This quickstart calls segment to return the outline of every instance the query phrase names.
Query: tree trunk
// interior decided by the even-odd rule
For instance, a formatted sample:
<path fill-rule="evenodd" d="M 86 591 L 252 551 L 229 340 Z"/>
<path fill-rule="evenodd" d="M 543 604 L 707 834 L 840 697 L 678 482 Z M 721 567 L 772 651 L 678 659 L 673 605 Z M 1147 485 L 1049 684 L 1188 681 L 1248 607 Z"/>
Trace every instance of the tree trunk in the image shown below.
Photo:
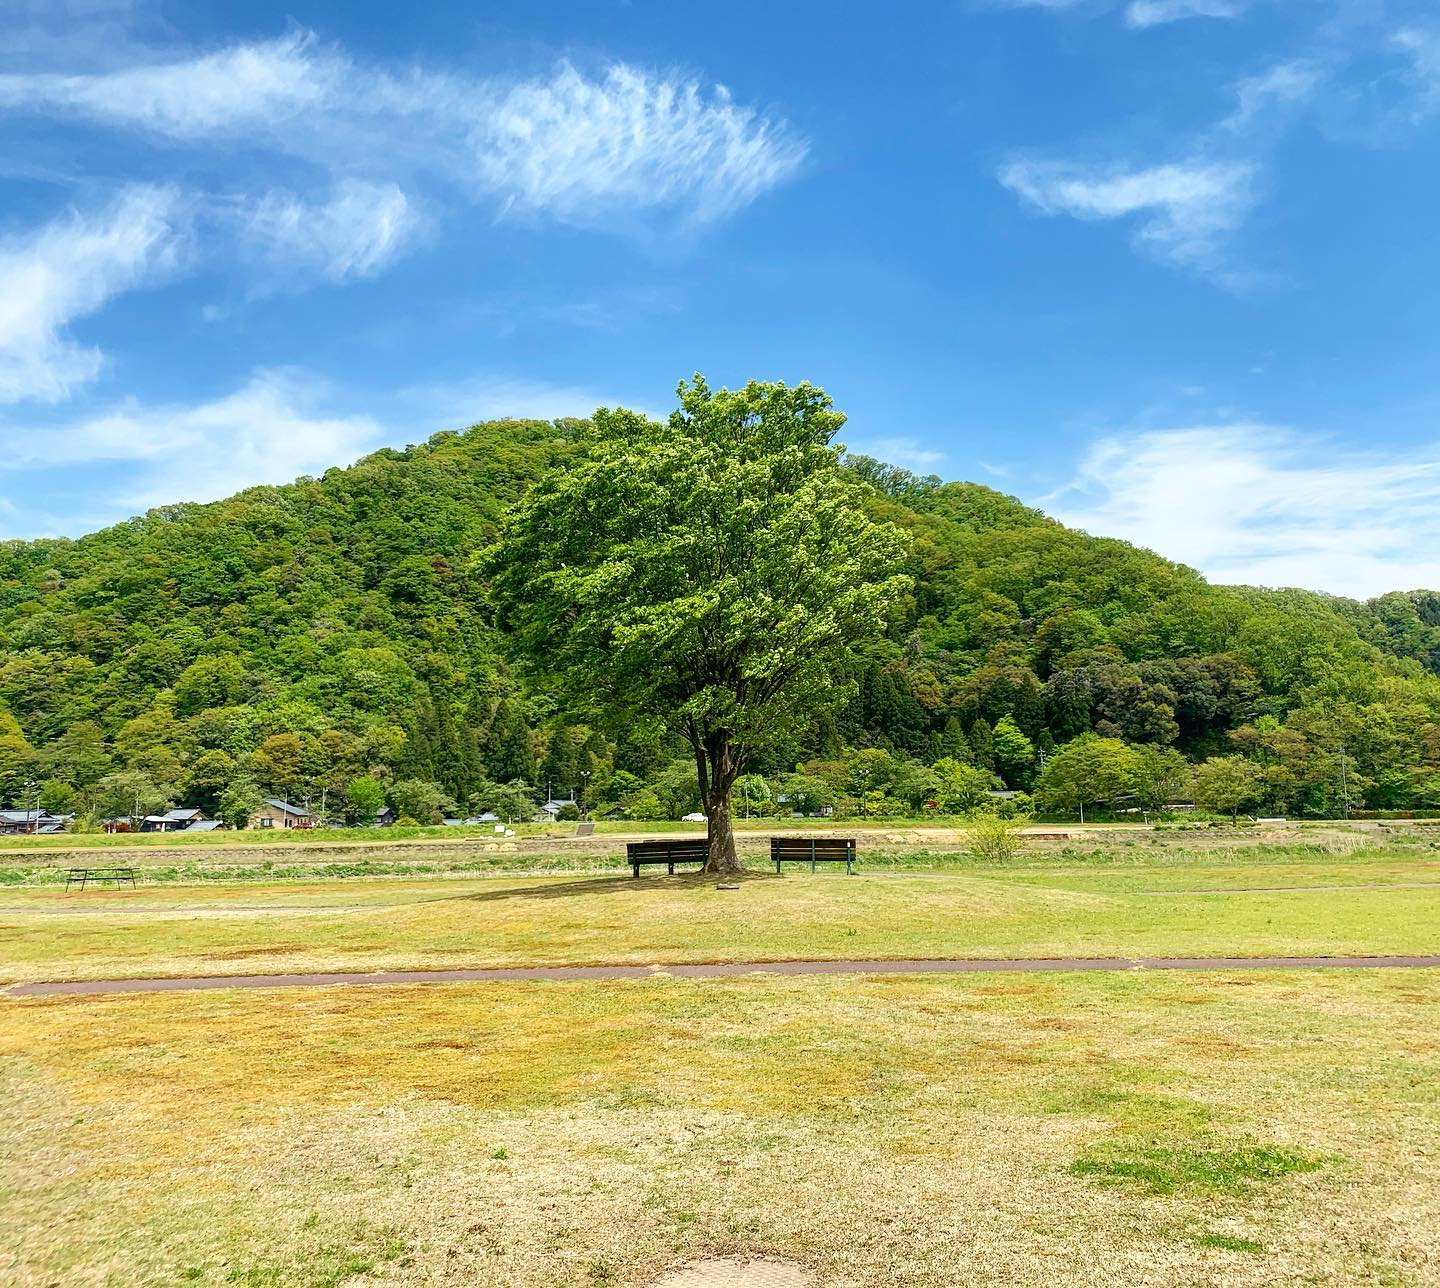
<path fill-rule="evenodd" d="M 727 875 L 738 874 L 741 870 L 736 851 L 728 791 L 713 790 L 707 806 L 709 857 L 703 872 L 714 875 Z"/>
<path fill-rule="evenodd" d="M 731 792 L 741 767 L 733 756 L 728 734 L 722 731 L 703 734 L 691 720 L 687 732 L 695 755 L 699 793 L 707 818 L 708 857 L 703 873 L 713 875 L 732 875 L 742 872 L 736 852 L 730 805 Z"/>

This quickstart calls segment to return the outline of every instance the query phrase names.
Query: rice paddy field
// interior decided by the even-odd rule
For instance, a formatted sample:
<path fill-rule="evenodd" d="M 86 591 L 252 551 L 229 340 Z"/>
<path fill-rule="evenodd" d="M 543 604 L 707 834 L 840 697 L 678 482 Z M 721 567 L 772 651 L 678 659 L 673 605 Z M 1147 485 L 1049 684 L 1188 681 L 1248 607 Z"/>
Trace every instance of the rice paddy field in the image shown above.
<path fill-rule="evenodd" d="M 650 1285 L 704 1258 L 771 1259 L 818 1288 L 900 1285 L 1440 1284 L 1440 969 L 1045 970 L 979 974 L 849 974 L 382 984 L 19 997 L 8 986 L 65 981 L 501 966 L 986 958 L 1440 955 L 1440 849 L 1422 827 L 1392 832 L 1310 828 L 1280 835 L 1113 833 L 1032 842 L 1012 864 L 980 864 L 957 836 L 879 831 L 863 840 L 858 874 L 755 871 L 730 891 L 698 876 L 629 878 L 609 840 L 555 854 L 541 837 L 509 851 L 435 853 L 374 847 L 367 875 L 335 875 L 329 856 L 298 862 L 226 854 L 220 871 L 194 880 L 172 850 L 146 849 L 138 889 L 66 892 L 53 875 L 74 858 L 7 853 L 15 877 L 0 894 L 0 1282 L 19 1285 Z"/>

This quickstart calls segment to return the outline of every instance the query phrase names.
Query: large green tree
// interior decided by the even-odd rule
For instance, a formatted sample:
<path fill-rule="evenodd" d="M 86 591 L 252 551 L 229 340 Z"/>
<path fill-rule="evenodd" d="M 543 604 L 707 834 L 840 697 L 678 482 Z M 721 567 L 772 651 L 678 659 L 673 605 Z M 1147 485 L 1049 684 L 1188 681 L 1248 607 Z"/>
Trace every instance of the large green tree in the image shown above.
<path fill-rule="evenodd" d="M 689 742 L 709 826 L 709 872 L 738 871 L 731 821 L 731 789 L 753 756 L 850 697 L 854 644 L 879 632 L 891 606 L 909 590 L 910 579 L 897 570 L 908 544 L 898 528 L 867 515 L 861 484 L 844 471 L 834 437 L 844 421 L 823 391 L 808 384 L 750 383 L 741 389 L 712 391 L 700 376 L 678 388 L 680 406 L 663 425 L 632 411 L 600 409 L 582 433 L 578 458 L 544 478 L 511 515 L 502 540 L 485 559 L 500 616 L 532 663 L 561 682 L 572 697 L 595 697 L 614 710 L 660 719 Z"/>
<path fill-rule="evenodd" d="M 1109 802 L 1135 791 L 1137 766 L 1135 751 L 1120 740 L 1085 734 L 1065 745 L 1049 758 L 1036 783 L 1035 798 L 1041 809 L 1050 812 L 1077 812 L 1083 823 L 1085 806 Z"/>
<path fill-rule="evenodd" d="M 1211 757 L 1194 770 L 1193 779 L 1196 802 L 1204 808 L 1230 813 L 1234 822 L 1240 809 L 1261 799 L 1265 789 L 1265 774 L 1260 766 L 1239 756 Z"/>

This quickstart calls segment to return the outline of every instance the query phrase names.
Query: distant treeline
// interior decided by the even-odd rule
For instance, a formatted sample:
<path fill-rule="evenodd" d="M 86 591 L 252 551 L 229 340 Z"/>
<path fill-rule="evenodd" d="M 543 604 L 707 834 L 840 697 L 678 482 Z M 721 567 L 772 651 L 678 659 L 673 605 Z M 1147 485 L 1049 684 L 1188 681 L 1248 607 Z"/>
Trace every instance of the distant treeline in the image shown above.
<path fill-rule="evenodd" d="M 689 751 L 657 728 L 607 726 L 590 711 L 566 709 L 511 661 L 490 617 L 476 554 L 496 539 L 502 514 L 532 481 L 574 452 L 574 422 L 498 421 L 276 488 L 254 488 L 217 504 L 172 506 L 82 539 L 6 543 L 0 553 L 0 790 L 6 803 L 109 816 L 180 802 L 237 817 L 263 792 L 364 818 L 387 799 L 408 817 L 492 808 L 511 817 L 547 795 L 647 818 L 683 814 L 697 805 Z M 1141 549 L 1072 531 L 988 487 L 939 481 L 852 456 L 876 512 L 911 531 L 914 594 L 894 604 L 888 635 L 857 661 L 855 698 L 839 718 L 795 728 L 746 786 L 751 796 L 801 811 L 914 812 L 984 809 L 1016 790 L 1052 810 L 1203 797 L 1216 807 L 1311 815 L 1440 807 L 1440 594 L 1392 594 L 1364 603 L 1307 592 L 1221 587 Z"/>

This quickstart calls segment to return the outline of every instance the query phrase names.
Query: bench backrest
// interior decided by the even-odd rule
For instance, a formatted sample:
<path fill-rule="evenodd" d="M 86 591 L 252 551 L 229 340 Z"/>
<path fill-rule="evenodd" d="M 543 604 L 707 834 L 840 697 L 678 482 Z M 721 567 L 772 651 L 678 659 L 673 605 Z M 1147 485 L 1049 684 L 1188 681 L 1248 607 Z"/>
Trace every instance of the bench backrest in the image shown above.
<path fill-rule="evenodd" d="M 667 861 L 708 860 L 710 846 L 705 838 L 658 841 L 627 842 L 627 854 L 630 862 L 653 860 L 663 862 Z"/>
<path fill-rule="evenodd" d="M 771 859 L 854 859 L 856 842 L 854 838 L 807 837 L 776 837 L 771 839 Z"/>

